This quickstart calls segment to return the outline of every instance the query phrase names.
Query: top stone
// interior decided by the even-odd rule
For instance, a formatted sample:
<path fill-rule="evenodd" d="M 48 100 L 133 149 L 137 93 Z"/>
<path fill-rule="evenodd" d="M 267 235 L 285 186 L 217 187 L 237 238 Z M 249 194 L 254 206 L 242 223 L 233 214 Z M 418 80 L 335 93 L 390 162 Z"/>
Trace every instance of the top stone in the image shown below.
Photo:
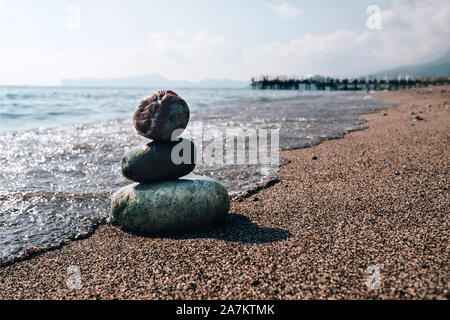
<path fill-rule="evenodd" d="M 180 129 L 174 137 L 179 136 L 186 127 L 189 120 L 190 113 L 186 102 L 174 92 L 170 90 L 164 90 L 157 92 L 140 102 L 133 115 L 133 122 L 136 129 L 139 134 L 147 138 L 157 141 L 167 141 L 171 140 L 173 132 L 178 129 Z"/>

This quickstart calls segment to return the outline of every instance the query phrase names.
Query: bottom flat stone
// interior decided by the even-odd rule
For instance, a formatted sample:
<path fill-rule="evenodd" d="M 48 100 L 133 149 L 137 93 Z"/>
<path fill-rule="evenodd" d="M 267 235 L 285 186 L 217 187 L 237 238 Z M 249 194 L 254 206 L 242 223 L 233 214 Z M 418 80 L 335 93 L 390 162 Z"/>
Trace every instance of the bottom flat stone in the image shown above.
<path fill-rule="evenodd" d="M 135 183 L 119 189 L 113 196 L 111 208 L 112 219 L 130 231 L 145 234 L 176 233 L 183 233 L 205 229 L 223 222 L 229 210 L 229 198 L 227 190 L 220 184 L 212 179 L 195 175 L 189 175 L 178 179 L 148 184 L 141 184 Z"/>

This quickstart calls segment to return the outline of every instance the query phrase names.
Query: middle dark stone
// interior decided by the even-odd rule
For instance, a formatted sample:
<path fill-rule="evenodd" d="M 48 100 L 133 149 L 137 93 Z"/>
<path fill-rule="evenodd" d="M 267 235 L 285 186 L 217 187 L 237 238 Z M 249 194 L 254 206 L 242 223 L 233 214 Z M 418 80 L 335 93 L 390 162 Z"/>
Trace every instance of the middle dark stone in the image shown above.
<path fill-rule="evenodd" d="M 146 183 L 176 179 L 190 173 L 195 167 L 195 147 L 193 142 L 188 139 L 182 138 L 177 141 L 169 141 L 165 142 L 153 141 L 144 146 L 133 149 L 127 152 L 123 158 L 121 164 L 122 172 L 125 177 L 135 182 Z"/>

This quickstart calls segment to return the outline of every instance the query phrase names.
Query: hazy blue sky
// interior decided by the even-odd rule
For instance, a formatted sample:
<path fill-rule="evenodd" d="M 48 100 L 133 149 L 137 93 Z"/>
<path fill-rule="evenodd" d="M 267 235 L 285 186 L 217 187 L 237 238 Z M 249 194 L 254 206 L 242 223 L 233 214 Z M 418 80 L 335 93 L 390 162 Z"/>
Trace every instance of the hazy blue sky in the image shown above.
<path fill-rule="evenodd" d="M 422 1 L 407 0 L 383 1 L 350 0 L 344 1 L 243 0 L 129 1 L 99 0 L 41 1 L 0 0 L 0 84 L 58 85 L 63 78 L 98 77 L 114 77 L 158 73 L 170 79 L 199 80 L 205 78 L 227 78 L 243 80 L 262 74 L 280 74 L 299 75 L 320 74 L 336 76 L 360 75 L 377 70 L 434 58 L 449 49 L 450 31 L 450 5 L 448 0 Z M 366 11 L 371 4 L 381 8 L 381 24 L 379 29 L 367 26 L 367 20 L 377 18 Z"/>

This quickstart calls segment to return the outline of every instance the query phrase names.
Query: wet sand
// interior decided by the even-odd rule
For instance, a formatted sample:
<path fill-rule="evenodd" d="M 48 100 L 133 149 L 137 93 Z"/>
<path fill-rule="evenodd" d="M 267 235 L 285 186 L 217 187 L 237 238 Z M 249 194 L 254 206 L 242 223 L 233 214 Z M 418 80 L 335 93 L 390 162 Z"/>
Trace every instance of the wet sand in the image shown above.
<path fill-rule="evenodd" d="M 383 299 L 449 299 L 449 188 L 450 86 L 382 93 L 378 95 L 385 101 L 401 105 L 380 112 L 364 116 L 368 129 L 350 133 L 342 139 L 326 141 L 312 148 L 285 151 L 280 155 L 292 161 L 277 173 L 278 182 L 246 198 L 232 201 L 228 224 L 205 234 L 188 235 L 182 238 L 153 238 L 137 237 L 124 232 L 117 226 L 103 225 L 90 237 L 0 269 L 0 299 L 108 299 L 112 298 L 155 299 Z M 368 289 L 368 268 L 380 271 L 380 289 Z M 79 267 L 81 289 L 69 289 L 65 281 L 73 279 L 74 273 L 70 266 Z"/>

